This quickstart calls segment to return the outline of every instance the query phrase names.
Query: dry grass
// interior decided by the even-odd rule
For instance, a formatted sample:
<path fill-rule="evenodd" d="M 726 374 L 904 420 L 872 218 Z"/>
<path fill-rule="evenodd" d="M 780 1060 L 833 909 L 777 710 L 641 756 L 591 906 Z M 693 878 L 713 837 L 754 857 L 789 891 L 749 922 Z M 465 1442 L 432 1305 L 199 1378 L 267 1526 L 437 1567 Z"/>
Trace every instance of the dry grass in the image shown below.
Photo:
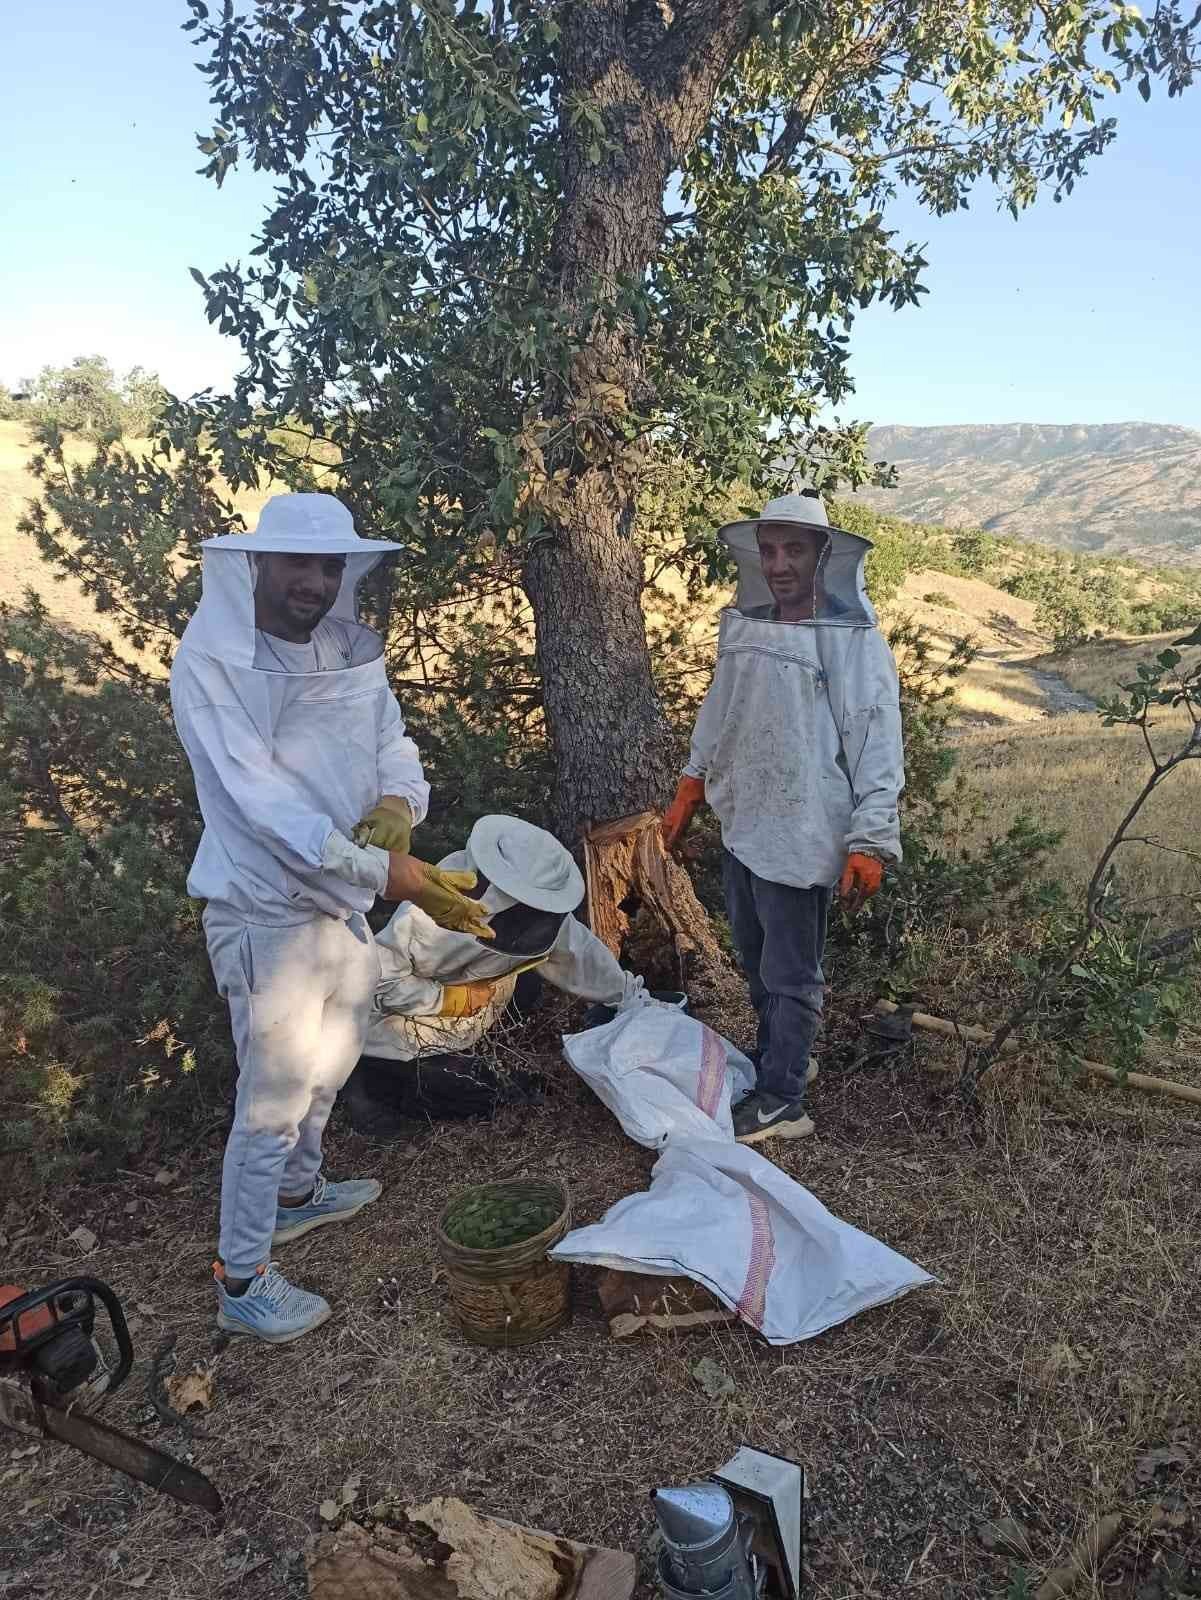
<path fill-rule="evenodd" d="M 564 1177 L 583 1221 L 645 1182 L 653 1158 L 624 1139 L 609 1116 L 559 1065 L 555 1099 L 484 1125 L 440 1128 L 387 1152 L 336 1134 L 329 1157 L 334 1171 L 378 1174 L 386 1197 L 350 1229 L 320 1232 L 285 1251 L 288 1272 L 334 1299 L 336 1321 L 299 1345 L 274 1350 L 233 1345 L 217 1355 L 216 1405 L 191 1449 L 228 1499 L 223 1529 L 52 1446 L 0 1468 L 10 1515 L 0 1539 L 0 1593 L 7 1599 L 72 1594 L 110 1600 L 134 1590 L 158 1600 L 279 1600 L 304 1593 L 301 1552 L 322 1500 L 358 1474 L 357 1515 L 386 1497 L 456 1493 L 481 1508 L 641 1553 L 641 1600 L 650 1600 L 647 1490 L 706 1472 L 744 1440 L 802 1459 L 810 1474 L 808 1593 L 818 1600 L 913 1594 L 980 1596 L 1003 1594 L 1014 1559 L 990 1544 L 989 1523 L 1010 1515 L 1025 1529 L 1032 1575 L 1053 1566 L 1098 1513 L 1126 1508 L 1131 1527 L 1084 1600 L 1176 1593 L 1159 1579 L 1201 1533 L 1197 1480 L 1169 1471 L 1141 1483 L 1136 1465 L 1150 1448 L 1196 1440 L 1200 1338 L 1194 1280 L 1201 1197 L 1201 1136 L 1169 1111 L 1085 1091 L 1052 1087 L 1040 1105 L 1031 1082 L 1015 1072 L 979 1121 L 965 1121 L 937 1080 L 913 1066 L 840 1071 L 835 1046 L 813 1096 L 819 1136 L 779 1152 L 781 1163 L 835 1211 L 924 1264 L 941 1282 L 799 1347 L 773 1351 L 744 1329 L 613 1343 L 582 1273 L 575 1323 L 562 1335 L 511 1355 L 470 1348 L 448 1324 L 432 1226 L 447 1197 L 471 1181 L 524 1172 Z M 161 1434 L 145 1404 L 146 1359 L 166 1329 L 178 1331 L 181 1368 L 210 1356 L 212 1303 L 206 1278 L 221 1142 L 216 1131 L 169 1192 L 154 1187 L 149 1155 L 140 1174 L 66 1194 L 10 1243 L 11 1274 L 34 1283 L 81 1266 L 66 1233 L 83 1221 L 103 1239 L 88 1268 L 113 1281 L 137 1315 L 141 1362 L 112 1417 L 182 1453 L 189 1441 Z M 690 1374 L 700 1355 L 713 1357 L 737 1384 L 733 1402 L 715 1407 Z M 1172 1496 L 1182 1526 L 1150 1530 L 1150 1507 Z"/>
<path fill-rule="evenodd" d="M 1150 662 L 1187 629 L 1136 638 L 1120 637 L 1096 642 L 1060 656 L 1048 656 L 1044 663 L 1048 669 L 1060 673 L 1074 688 L 1095 698 L 1112 695 L 1121 683 L 1134 680 L 1139 663 Z M 1201 649 L 1191 648 L 1181 651 L 1184 669 L 1196 664 L 1201 655 Z"/>
<path fill-rule="evenodd" d="M 41 488 L 27 467 L 33 448 L 28 432 L 21 424 L 0 420 L 0 603 L 20 609 L 27 585 L 38 590 L 53 619 L 73 630 L 91 632 L 115 644 L 122 643 L 112 617 L 99 614 L 77 580 L 57 577 L 43 562 L 33 539 L 17 531 L 17 524 L 29 501 L 38 497 Z M 252 524 L 271 489 L 256 491 L 239 491 L 231 496 L 235 509 Z M 91 454 L 91 445 L 72 437 L 66 445 L 66 456 L 70 462 L 85 462 Z M 142 442 L 130 441 L 129 448 L 137 452 Z"/>
<path fill-rule="evenodd" d="M 1063 840 L 1049 862 L 1049 873 L 1076 887 L 1084 885 L 1100 852 L 1132 802 L 1150 770 L 1147 754 L 1137 729 L 1103 727 L 1095 713 L 1080 713 L 1000 730 L 969 730 L 958 741 L 960 768 L 971 779 L 986 809 L 973 831 L 976 836 L 1001 833 L 1021 814 L 1063 832 Z M 1161 907 L 1168 922 L 1196 920 L 1189 910 L 1201 894 L 1201 863 L 1176 852 L 1197 850 L 1197 819 L 1201 805 L 1201 760 L 1179 769 L 1147 803 L 1135 832 L 1157 844 L 1131 843 L 1120 851 L 1116 866 L 1118 881 L 1128 898 Z M 1184 719 L 1166 712 L 1154 737 L 1164 753 L 1184 730 Z M 1074 683 L 1088 682 L 1088 674 L 1079 674 Z"/>

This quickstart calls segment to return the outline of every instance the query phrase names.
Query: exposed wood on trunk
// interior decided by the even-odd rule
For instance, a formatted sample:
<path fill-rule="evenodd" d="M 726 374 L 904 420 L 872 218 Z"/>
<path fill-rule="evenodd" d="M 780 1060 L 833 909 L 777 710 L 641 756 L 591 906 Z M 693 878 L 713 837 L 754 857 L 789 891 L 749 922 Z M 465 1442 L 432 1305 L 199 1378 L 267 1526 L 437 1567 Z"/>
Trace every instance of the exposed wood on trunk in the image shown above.
<path fill-rule="evenodd" d="M 584 844 L 590 927 L 620 960 L 632 926 L 631 903 L 641 906 L 659 923 L 674 953 L 678 987 L 685 990 L 718 984 L 729 967 L 712 931 L 707 914 L 697 899 L 687 872 L 663 849 L 657 812 L 643 812 L 597 825 L 586 832 Z"/>

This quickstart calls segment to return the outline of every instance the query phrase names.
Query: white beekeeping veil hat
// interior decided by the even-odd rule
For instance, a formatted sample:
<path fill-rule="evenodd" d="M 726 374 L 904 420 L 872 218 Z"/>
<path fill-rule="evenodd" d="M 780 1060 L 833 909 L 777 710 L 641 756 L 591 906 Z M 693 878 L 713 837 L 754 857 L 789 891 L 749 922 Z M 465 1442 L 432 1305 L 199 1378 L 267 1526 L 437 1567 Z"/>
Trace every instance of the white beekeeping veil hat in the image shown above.
<path fill-rule="evenodd" d="M 769 500 L 758 517 L 726 524 L 718 534 L 734 557 L 738 568 L 737 610 L 745 614 L 770 611 L 774 600 L 763 572 L 758 543 L 758 530 L 762 524 L 792 524 L 825 540 L 817 574 L 813 622 L 855 626 L 875 625 L 876 616 L 864 587 L 863 565 L 872 546 L 869 540 L 831 525 L 823 501 L 815 495 L 791 493 Z"/>

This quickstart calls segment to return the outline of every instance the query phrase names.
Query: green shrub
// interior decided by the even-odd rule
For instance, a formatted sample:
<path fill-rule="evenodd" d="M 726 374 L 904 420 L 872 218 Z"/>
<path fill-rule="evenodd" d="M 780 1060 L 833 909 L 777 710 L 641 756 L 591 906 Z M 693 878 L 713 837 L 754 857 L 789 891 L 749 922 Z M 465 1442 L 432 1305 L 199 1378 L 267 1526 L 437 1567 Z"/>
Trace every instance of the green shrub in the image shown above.
<path fill-rule="evenodd" d="M 1003 548 L 1001 540 L 978 529 L 966 529 L 953 533 L 951 540 L 951 548 L 963 572 L 968 576 L 981 577 L 988 575 L 999 562 Z"/>

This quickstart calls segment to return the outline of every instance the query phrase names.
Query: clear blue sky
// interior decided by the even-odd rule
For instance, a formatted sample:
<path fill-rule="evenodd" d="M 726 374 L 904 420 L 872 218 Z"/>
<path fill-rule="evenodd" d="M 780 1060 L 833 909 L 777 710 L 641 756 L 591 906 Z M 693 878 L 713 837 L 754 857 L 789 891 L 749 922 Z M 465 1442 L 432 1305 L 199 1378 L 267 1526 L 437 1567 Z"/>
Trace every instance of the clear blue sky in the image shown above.
<path fill-rule="evenodd" d="M 156 370 L 177 393 L 226 383 L 237 365 L 238 349 L 207 326 L 188 266 L 210 269 L 246 251 L 268 187 L 259 176 L 234 172 L 221 192 L 200 177 L 193 135 L 210 123 L 205 87 L 180 24 L 188 15 L 180 0 L 45 0 L 9 9 L 0 72 L 0 137 L 7 155 L 0 177 L 5 246 L 0 274 L 0 380 L 13 384 L 45 363 L 99 351 L 121 370 L 136 363 Z M 1201 92 L 1200 88 L 1177 102 L 1118 98 L 1119 141 L 1065 204 L 1040 203 L 1015 223 L 983 189 L 973 210 L 940 222 L 902 202 L 892 219 L 905 235 L 928 244 L 930 292 L 920 308 L 897 313 L 876 307 L 857 321 L 851 351 L 858 392 L 845 415 L 892 423 L 1155 420 L 1201 426 Z"/>

